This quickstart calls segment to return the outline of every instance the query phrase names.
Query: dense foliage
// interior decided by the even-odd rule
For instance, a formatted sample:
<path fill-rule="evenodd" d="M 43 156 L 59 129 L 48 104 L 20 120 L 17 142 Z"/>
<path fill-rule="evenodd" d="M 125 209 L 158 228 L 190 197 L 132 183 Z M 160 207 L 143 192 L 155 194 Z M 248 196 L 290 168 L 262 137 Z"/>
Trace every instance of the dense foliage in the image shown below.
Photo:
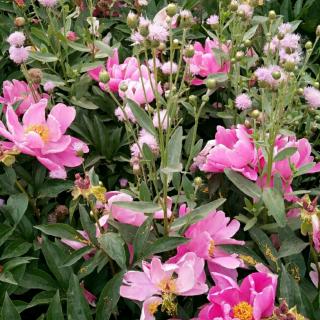
<path fill-rule="evenodd" d="M 299 320 L 320 318 L 320 210 L 318 198 L 320 191 L 320 83 L 319 76 L 320 2 L 313 0 L 220 0 L 183 0 L 172 2 L 161 0 L 74 0 L 0 0 L 1 80 L 0 107 L 0 320 L 23 319 L 71 320 L 140 319 Z"/>

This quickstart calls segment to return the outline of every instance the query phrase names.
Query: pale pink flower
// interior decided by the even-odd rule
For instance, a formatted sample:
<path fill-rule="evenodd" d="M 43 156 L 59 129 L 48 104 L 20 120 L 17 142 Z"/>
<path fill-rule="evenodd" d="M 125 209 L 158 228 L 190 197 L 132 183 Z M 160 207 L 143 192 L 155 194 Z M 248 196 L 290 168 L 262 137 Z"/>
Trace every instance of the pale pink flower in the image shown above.
<path fill-rule="evenodd" d="M 292 25 L 289 23 L 285 23 L 281 24 L 278 28 L 278 31 L 283 34 L 291 33 L 292 31 Z"/>
<path fill-rule="evenodd" d="M 314 247 L 314 248 L 316 251 L 316 252 L 320 253 L 320 224 L 319 217 L 315 214 L 313 214 L 312 217 L 312 236 Z"/>
<path fill-rule="evenodd" d="M 14 106 L 16 103 L 20 103 L 16 111 L 17 115 L 21 115 L 29 108 L 32 103 L 35 103 L 35 101 L 29 86 L 26 82 L 17 80 L 13 79 L 15 80 L 9 81 L 7 80 L 3 82 L 3 95 L 0 99 L 0 103 L 4 105 L 4 110 L 5 110 L 8 105 Z M 40 95 L 35 91 L 36 98 L 40 99 Z"/>
<path fill-rule="evenodd" d="M 9 49 L 9 56 L 11 60 L 17 64 L 19 64 L 23 63 L 27 61 L 29 55 L 28 51 L 26 47 L 19 47 L 11 46 Z"/>
<path fill-rule="evenodd" d="M 159 128 L 159 119 L 160 117 L 160 122 L 162 130 L 167 130 L 168 124 L 168 122 L 170 123 L 170 118 L 169 121 L 168 120 L 167 115 L 167 110 L 160 110 L 159 115 L 157 111 L 154 113 L 153 118 L 153 124 L 155 128 Z"/>
<path fill-rule="evenodd" d="M 189 227 L 185 233 L 186 238 L 191 239 L 188 243 L 178 246 L 176 256 L 172 257 L 169 261 L 173 263 L 187 252 L 194 252 L 199 257 L 205 259 L 208 263 L 210 268 L 214 269 L 216 265 L 228 269 L 235 269 L 240 266 L 241 262 L 237 255 L 238 254 L 229 254 L 219 245 L 244 245 L 244 241 L 239 241 L 232 238 L 240 228 L 240 223 L 235 219 L 231 221 L 225 215 L 224 211 L 213 211 L 205 218 Z"/>
<path fill-rule="evenodd" d="M 134 45 L 141 44 L 144 42 L 145 38 L 137 31 L 136 31 L 134 32 L 133 32 L 130 38 L 132 41 Z"/>
<path fill-rule="evenodd" d="M 289 34 L 285 34 L 284 38 L 281 40 L 280 41 L 279 46 L 286 49 L 296 50 L 300 48 L 300 36 L 296 34 L 295 34 L 287 33 Z"/>
<path fill-rule="evenodd" d="M 171 23 L 171 28 L 173 28 L 173 29 L 177 27 L 177 20 L 179 16 L 178 14 L 177 14 L 172 17 L 170 17 L 167 15 L 166 8 L 165 6 L 164 8 L 157 12 L 157 13 L 153 19 L 153 22 L 159 25 L 160 24 L 164 26 L 165 28 L 169 29 L 170 27 L 170 21 Z"/>
<path fill-rule="evenodd" d="M 168 62 L 163 63 L 161 69 L 163 73 L 163 74 L 170 75 L 168 74 L 173 74 L 177 73 L 178 67 L 178 66 L 176 63 L 172 62 L 172 65 L 170 61 Z"/>
<path fill-rule="evenodd" d="M 236 97 L 235 101 L 235 105 L 237 109 L 241 110 L 245 110 L 252 107 L 252 102 L 250 98 L 247 94 L 244 93 Z"/>
<path fill-rule="evenodd" d="M 66 34 L 66 38 L 70 41 L 73 41 L 71 42 L 78 40 L 78 37 L 76 33 L 72 31 L 68 31 Z"/>
<path fill-rule="evenodd" d="M 320 91 L 313 87 L 309 86 L 304 89 L 304 97 L 308 104 L 311 108 L 316 109 L 320 107 Z"/>
<path fill-rule="evenodd" d="M 258 68 L 255 72 L 255 74 L 261 84 L 266 85 L 273 89 L 274 89 L 278 88 L 280 84 L 287 81 L 287 76 L 284 71 L 280 66 L 272 65 L 274 66 L 262 67 Z M 279 72 L 280 74 L 280 79 L 274 79 L 273 74 L 275 72 Z"/>
<path fill-rule="evenodd" d="M 190 169 L 193 173 L 196 169 L 198 169 L 202 170 L 203 166 L 206 162 L 207 161 L 207 157 L 212 149 L 215 147 L 215 140 L 209 140 L 205 146 L 193 160 L 194 161 Z"/>
<path fill-rule="evenodd" d="M 140 16 L 139 21 L 139 27 L 145 28 L 149 27 L 149 26 L 151 22 L 149 19 L 142 16 Z"/>
<path fill-rule="evenodd" d="M 245 4 L 240 4 L 238 7 L 238 13 L 243 12 L 244 15 L 246 19 L 251 19 L 253 15 L 253 6 L 252 8 L 249 4 L 243 3 Z"/>
<path fill-rule="evenodd" d="M 159 24 L 154 22 L 149 25 L 149 30 L 148 39 L 152 41 L 155 40 L 155 41 L 166 42 L 168 38 L 169 34 L 169 32 L 167 28 L 162 24 Z"/>
<path fill-rule="evenodd" d="M 89 151 L 89 149 L 87 145 L 83 142 L 79 140 L 74 142 L 73 141 L 72 147 L 75 152 L 79 155 L 83 155 L 84 153 L 88 153 Z"/>
<path fill-rule="evenodd" d="M 127 105 L 126 105 L 123 110 L 121 107 L 117 107 L 114 112 L 116 117 L 118 118 L 118 120 L 122 122 L 129 121 L 133 123 L 136 123 L 136 119 L 132 112 L 131 108 Z"/>
<path fill-rule="evenodd" d="M 0 134 L 7 139 L 13 142 L 20 152 L 34 157 L 50 171 L 52 175 L 61 178 L 66 178 L 66 174 L 65 167 L 78 167 L 84 160 L 77 155 L 73 149 L 72 145 L 80 140 L 65 134 L 66 130 L 74 120 L 76 111 L 73 107 L 68 107 L 61 103 L 54 106 L 46 119 L 45 113 L 48 101 L 46 99 L 42 99 L 37 103 L 32 104 L 23 116 L 21 124 L 16 114 L 11 106 L 7 106 L 6 117 L 7 129 L 4 124 L 0 121 Z"/>
<path fill-rule="evenodd" d="M 199 320 L 226 319 L 226 320 L 239 319 L 248 319 L 261 320 L 273 315 L 277 286 L 277 276 L 271 273 L 255 272 L 246 277 L 242 282 L 240 286 L 232 279 L 222 274 L 214 273 L 212 275 L 215 281 L 215 285 L 210 290 L 208 296 L 210 303 L 203 308 L 199 315 Z M 247 318 L 242 318 L 243 314 L 245 314 Z"/>
<path fill-rule="evenodd" d="M 203 85 L 203 78 L 205 78 L 212 74 L 221 73 L 228 73 L 230 70 L 230 61 L 225 61 L 220 65 L 215 56 L 213 49 L 221 49 L 223 52 L 228 53 L 228 49 L 226 45 L 221 44 L 216 40 L 211 40 L 207 38 L 203 47 L 201 43 L 197 42 L 194 43 L 195 55 L 191 58 L 185 58 L 185 60 L 188 64 L 190 68 L 190 72 L 196 77 L 192 81 L 193 85 Z"/>
<path fill-rule="evenodd" d="M 119 183 L 121 187 L 121 188 L 125 188 L 128 184 L 128 180 L 125 178 L 121 178 L 119 179 Z"/>
<path fill-rule="evenodd" d="M 7 41 L 10 45 L 10 46 L 21 47 L 23 46 L 26 39 L 26 38 L 23 32 L 16 31 L 9 35 L 9 38 L 8 36 Z"/>
<path fill-rule="evenodd" d="M 159 306 L 169 293 L 175 296 L 192 296 L 204 294 L 208 291 L 208 287 L 205 282 L 206 279 L 204 271 L 204 260 L 198 257 L 193 253 L 190 252 L 181 257 L 176 263 L 162 263 L 158 257 L 153 257 L 150 263 L 143 261 L 142 266 L 142 271 L 129 271 L 124 275 L 123 284 L 120 288 L 120 294 L 122 297 L 134 300 L 143 301 L 141 320 L 146 320 L 155 319 L 154 314 Z M 153 308 L 149 307 L 153 303 Z"/>
<path fill-rule="evenodd" d="M 213 26 L 218 25 L 219 23 L 219 16 L 215 15 L 211 15 L 206 21 L 207 24 Z"/>
<path fill-rule="evenodd" d="M 54 7 L 58 2 L 58 0 L 38 0 L 41 5 L 45 7 L 50 8 Z"/>
<path fill-rule="evenodd" d="M 318 288 L 319 281 L 319 277 L 318 272 L 316 266 L 316 264 L 312 263 L 311 264 L 312 271 L 310 271 L 309 275 L 311 279 L 313 284 L 314 284 L 314 286 Z M 320 263 L 318 263 L 318 264 L 320 268 Z"/>
<path fill-rule="evenodd" d="M 153 72 L 155 66 L 155 68 L 159 68 L 163 65 L 162 64 L 158 58 L 156 58 L 155 60 L 155 64 L 154 66 L 154 61 L 153 59 L 149 59 L 147 65 L 148 63 L 148 66 L 151 72 Z"/>
<path fill-rule="evenodd" d="M 45 91 L 49 93 L 52 93 L 55 87 L 55 84 L 51 81 L 47 81 L 44 85 L 44 87 L 43 85 Z"/>
<path fill-rule="evenodd" d="M 141 6 L 147 6 L 148 5 L 148 1 L 146 0 L 138 0 L 138 5 Z"/>

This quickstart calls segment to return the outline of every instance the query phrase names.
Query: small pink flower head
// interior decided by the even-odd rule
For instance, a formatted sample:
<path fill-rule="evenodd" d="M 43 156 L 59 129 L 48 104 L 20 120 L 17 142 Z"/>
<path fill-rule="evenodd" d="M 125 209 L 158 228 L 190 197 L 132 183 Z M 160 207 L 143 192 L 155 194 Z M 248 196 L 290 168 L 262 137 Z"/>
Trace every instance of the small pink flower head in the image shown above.
<path fill-rule="evenodd" d="M 41 5 L 47 8 L 52 8 L 57 4 L 58 0 L 38 0 Z"/>
<path fill-rule="evenodd" d="M 17 47 L 21 47 L 23 46 L 26 39 L 26 38 L 23 32 L 16 31 L 9 35 L 9 38 L 8 36 L 7 41 L 10 45 L 11 46 Z"/>
<path fill-rule="evenodd" d="M 133 123 L 136 123 L 136 119 L 132 112 L 131 108 L 127 105 L 126 105 L 124 109 L 123 111 L 123 109 L 119 107 L 115 109 L 115 115 L 118 119 L 118 120 L 122 122 L 129 121 Z"/>
<path fill-rule="evenodd" d="M 235 100 L 235 105 L 237 109 L 241 110 L 245 110 L 252 107 L 252 102 L 250 98 L 247 94 L 242 94 L 238 96 L 237 96 Z"/>
<path fill-rule="evenodd" d="M 159 59 L 157 57 L 155 60 L 155 64 L 154 66 L 154 62 L 153 59 L 149 59 L 147 65 L 148 63 L 148 66 L 151 72 L 153 72 L 154 68 L 154 67 L 156 68 L 160 68 L 162 65 Z"/>
<path fill-rule="evenodd" d="M 238 13 L 243 12 L 245 18 L 247 19 L 251 19 L 253 15 L 253 6 L 252 8 L 249 4 L 243 3 L 245 4 L 240 4 L 238 7 Z"/>
<path fill-rule="evenodd" d="M 123 188 L 127 187 L 128 183 L 128 180 L 125 178 L 120 178 L 119 181 L 120 187 Z"/>
<path fill-rule="evenodd" d="M 292 30 L 292 25 L 289 23 L 285 23 L 281 24 L 278 28 L 278 31 L 283 34 L 291 33 L 293 29 Z"/>
<path fill-rule="evenodd" d="M 80 141 L 75 141 L 72 145 L 73 150 L 75 151 L 78 156 L 82 157 L 84 154 L 89 152 L 89 148 L 88 148 L 87 144 L 86 144 L 83 142 L 79 140 Z"/>
<path fill-rule="evenodd" d="M 72 31 L 68 31 L 66 34 L 66 38 L 70 41 L 73 41 L 71 42 L 78 40 L 78 37 L 76 33 Z"/>
<path fill-rule="evenodd" d="M 199 320 L 224 319 L 234 319 L 245 320 L 249 319 L 260 320 L 268 317 L 272 315 L 274 307 L 277 285 L 277 276 L 270 273 L 259 272 L 255 272 L 246 277 L 243 281 L 240 287 L 238 285 L 234 280 L 220 273 L 213 273 L 212 275 L 215 281 L 215 286 L 212 287 L 209 292 L 208 297 L 210 304 L 205 306 L 201 311 L 199 315 Z M 246 317 L 242 318 L 245 313 Z"/>
<path fill-rule="evenodd" d="M 207 24 L 211 26 L 215 26 L 219 24 L 219 16 L 215 15 L 211 15 L 206 21 Z"/>
<path fill-rule="evenodd" d="M 55 84 L 51 81 L 47 81 L 44 85 L 44 90 L 49 93 L 52 93 L 55 87 Z"/>
<path fill-rule="evenodd" d="M 177 73 L 178 67 L 179 66 L 175 63 L 173 61 L 172 65 L 171 62 L 166 62 L 162 65 L 161 69 L 163 73 L 164 74 L 166 75 L 173 74 Z"/>
<path fill-rule="evenodd" d="M 316 109 L 320 107 L 320 91 L 317 89 L 313 87 L 309 86 L 304 89 L 304 97 L 308 104 L 311 108 Z"/>
<path fill-rule="evenodd" d="M 287 49 L 296 50 L 300 48 L 300 36 L 296 34 L 295 34 L 287 33 L 289 34 L 285 34 L 284 38 L 281 40 L 280 41 L 280 47 Z"/>
<path fill-rule="evenodd" d="M 26 47 L 19 47 L 11 46 L 9 49 L 9 56 L 11 60 L 17 64 L 19 64 L 23 63 L 27 61 L 29 55 L 28 51 Z"/>
<path fill-rule="evenodd" d="M 144 129 L 142 129 L 139 134 L 138 142 L 141 147 L 142 148 L 144 144 L 148 145 L 152 152 L 156 155 L 159 153 L 159 146 L 157 141 L 155 137 L 147 131 Z"/>
<path fill-rule="evenodd" d="M 167 110 L 160 110 L 159 115 L 158 112 L 155 112 L 153 116 L 153 124 L 155 128 L 159 128 L 159 117 L 160 119 L 161 128 L 164 130 L 167 130 L 168 124 L 168 123 L 170 119 L 167 118 Z"/>
<path fill-rule="evenodd" d="M 148 39 L 152 41 L 153 40 L 162 42 L 166 42 L 168 38 L 169 34 L 169 32 L 166 27 L 162 24 L 154 23 L 154 22 L 149 25 L 149 30 Z"/>
<path fill-rule="evenodd" d="M 274 65 L 272 66 L 266 67 L 262 67 L 258 68 L 255 72 L 255 74 L 258 80 L 262 86 L 267 86 L 271 88 L 271 89 L 275 89 L 278 88 L 280 84 L 287 81 L 287 77 L 284 71 L 280 66 Z M 276 80 L 273 76 L 274 73 L 279 73 L 281 78 L 277 79 Z"/>
<path fill-rule="evenodd" d="M 202 170 L 203 165 L 205 164 L 207 160 L 207 156 L 208 156 L 211 150 L 215 145 L 215 141 L 213 140 L 209 140 L 206 145 L 193 160 L 194 162 L 192 166 L 193 171 L 196 171 L 194 170 L 198 169 Z"/>
<path fill-rule="evenodd" d="M 142 28 L 140 27 L 144 28 L 148 28 L 151 22 L 150 20 L 142 16 L 139 19 L 139 27 Z"/>
<path fill-rule="evenodd" d="M 145 39 L 139 32 L 135 31 L 136 32 L 133 32 L 130 38 L 133 43 L 133 45 L 138 45 L 143 43 Z"/>
<path fill-rule="evenodd" d="M 73 144 L 80 141 L 80 140 L 65 134 L 66 131 L 73 121 L 76 113 L 74 107 L 68 107 L 61 103 L 54 106 L 46 118 L 46 108 L 48 103 L 47 99 L 42 99 L 37 103 L 32 104 L 23 116 L 21 124 L 16 114 L 11 106 L 7 106 L 6 117 L 7 129 L 4 124 L 0 121 L 0 135 L 13 142 L 18 150 L 22 153 L 35 157 L 42 164 L 51 171 L 51 176 L 62 179 L 66 178 L 66 172 L 65 167 L 78 167 L 84 160 L 77 155 L 73 148 Z"/>

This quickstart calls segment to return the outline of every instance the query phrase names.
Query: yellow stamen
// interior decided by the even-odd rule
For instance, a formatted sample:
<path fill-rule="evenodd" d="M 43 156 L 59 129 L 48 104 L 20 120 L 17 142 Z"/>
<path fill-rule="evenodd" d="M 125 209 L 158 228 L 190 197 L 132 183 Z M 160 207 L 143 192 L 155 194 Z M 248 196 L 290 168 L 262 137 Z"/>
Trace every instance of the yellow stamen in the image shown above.
<path fill-rule="evenodd" d="M 234 306 L 232 310 L 233 310 L 233 316 L 234 318 L 238 318 L 240 320 L 252 320 L 253 318 L 253 307 L 249 304 L 247 302 L 243 301 Z"/>
<path fill-rule="evenodd" d="M 214 240 L 210 240 L 209 249 L 208 248 L 208 253 L 210 257 L 213 257 L 215 249 L 215 244 Z"/>
<path fill-rule="evenodd" d="M 47 142 L 49 139 L 49 130 L 47 126 L 46 125 L 38 124 L 33 124 L 35 125 L 31 125 L 25 130 L 28 134 L 30 132 L 34 132 L 38 134 L 44 142 Z"/>
<path fill-rule="evenodd" d="M 154 303 L 150 303 L 148 306 L 148 310 L 151 315 L 153 315 L 157 312 L 158 308 L 161 303 L 159 302 L 152 302 Z"/>
<path fill-rule="evenodd" d="M 160 281 L 159 285 L 158 285 L 161 291 L 166 292 L 173 293 L 177 290 L 176 289 L 175 279 L 169 278 L 171 279 L 164 279 Z"/>

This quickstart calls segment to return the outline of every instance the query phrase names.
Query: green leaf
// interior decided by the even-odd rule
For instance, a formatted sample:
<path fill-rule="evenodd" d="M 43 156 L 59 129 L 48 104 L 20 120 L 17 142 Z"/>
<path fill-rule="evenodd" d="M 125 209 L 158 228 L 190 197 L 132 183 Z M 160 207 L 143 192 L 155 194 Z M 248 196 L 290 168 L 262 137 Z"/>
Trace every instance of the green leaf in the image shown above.
<path fill-rule="evenodd" d="M 140 185 L 139 198 L 143 201 L 150 202 L 151 200 L 151 194 L 147 185 L 143 180 L 142 183 Z M 146 146 L 145 144 L 144 146 Z"/>
<path fill-rule="evenodd" d="M 184 216 L 180 218 L 175 219 L 171 226 L 172 231 L 173 230 L 179 229 L 182 227 L 186 228 L 190 225 L 205 218 L 209 213 L 215 210 L 223 204 L 226 200 L 227 199 L 221 198 L 201 206 L 191 211 L 191 212 Z"/>
<path fill-rule="evenodd" d="M 111 278 L 107 283 L 103 289 L 100 296 L 99 300 L 97 304 L 96 320 L 109 320 L 113 311 L 114 311 L 118 303 L 120 296 L 120 286 L 121 286 L 124 273 L 124 271 L 122 271 Z"/>
<path fill-rule="evenodd" d="M 27 209 L 28 205 L 28 198 L 26 194 L 22 193 L 18 194 L 17 194 L 10 196 L 7 202 L 7 208 L 11 211 L 11 215 L 13 220 L 15 224 L 15 226 L 17 226 L 22 218 Z"/>
<path fill-rule="evenodd" d="M 305 174 L 309 173 L 309 171 L 317 164 L 314 162 L 310 162 L 312 163 L 308 163 L 302 166 L 294 173 L 294 177 L 300 176 Z"/>
<path fill-rule="evenodd" d="M 255 34 L 257 30 L 259 25 L 255 25 L 252 27 L 247 31 L 245 33 L 243 37 L 243 41 L 246 41 L 251 39 Z"/>
<path fill-rule="evenodd" d="M 61 223 L 55 223 L 57 224 L 52 224 L 35 226 L 33 227 L 39 230 L 48 235 L 72 240 L 77 241 L 81 240 L 85 240 L 82 235 L 69 225 Z"/>
<path fill-rule="evenodd" d="M 38 194 L 38 198 L 51 197 L 57 197 L 57 195 L 64 191 L 71 189 L 73 186 L 73 182 L 71 181 L 55 180 L 51 179 L 42 184 Z"/>
<path fill-rule="evenodd" d="M 40 269 L 32 269 L 32 270 L 25 272 L 22 279 L 19 282 L 19 286 L 29 289 L 39 289 L 49 291 L 56 290 L 58 285 L 56 281 L 47 273 L 44 271 Z"/>
<path fill-rule="evenodd" d="M 83 289 L 79 286 L 79 281 L 76 275 L 72 274 L 71 274 L 68 291 L 67 294 L 67 307 L 68 319 L 85 320 L 91 320 L 92 318 L 89 305 L 88 304 L 83 294 Z"/>
<path fill-rule="evenodd" d="M 147 244 L 146 242 L 147 242 L 149 236 L 153 221 L 153 216 L 149 216 L 139 228 L 134 238 L 133 245 L 134 251 L 133 249 L 134 255 L 134 261 L 142 254 Z"/>
<path fill-rule="evenodd" d="M 7 292 L 6 292 L 2 307 L 1 314 L 3 320 L 17 320 L 21 319 L 19 313 L 14 305 L 11 300 Z"/>
<path fill-rule="evenodd" d="M 282 195 L 278 190 L 269 188 L 265 188 L 263 191 L 262 198 L 264 203 L 268 210 L 268 214 L 273 216 L 275 220 L 280 227 L 285 227 L 286 225 L 286 217 L 284 200 Z"/>
<path fill-rule="evenodd" d="M 29 52 L 29 57 L 34 59 L 43 63 L 48 63 L 58 61 L 58 58 L 54 55 L 50 53 L 38 52 Z"/>
<path fill-rule="evenodd" d="M 14 285 L 18 285 L 18 284 L 14 278 L 11 272 L 7 271 L 5 271 L 0 273 L 0 282 L 2 282 Z"/>
<path fill-rule="evenodd" d="M 98 239 L 99 242 L 101 246 L 102 250 L 106 252 L 108 256 L 110 256 L 122 269 L 126 269 L 126 255 L 124 247 L 124 241 L 121 237 L 120 234 L 112 232 L 108 232 L 106 233 L 101 235 Z"/>
<path fill-rule="evenodd" d="M 58 289 L 50 304 L 48 310 L 46 318 L 46 320 L 64 320 L 63 312 L 62 309 L 60 301 L 60 296 L 59 291 Z"/>
<path fill-rule="evenodd" d="M 278 253 L 278 257 L 281 258 L 291 256 L 297 254 L 298 254 L 302 251 L 309 245 L 308 243 L 304 242 L 299 238 L 295 237 L 296 238 L 286 240 L 282 242 L 280 249 Z"/>
<path fill-rule="evenodd" d="M 91 221 L 89 213 L 87 211 L 83 205 L 79 205 L 80 218 L 81 224 L 84 230 L 87 232 L 92 243 L 97 244 L 96 235 L 96 228 L 95 224 Z"/>
<path fill-rule="evenodd" d="M 87 246 L 73 251 L 70 255 L 64 262 L 64 264 L 60 267 L 66 267 L 71 266 L 78 261 L 85 255 L 92 251 L 93 248 L 89 246 Z"/>
<path fill-rule="evenodd" d="M 71 103 L 79 107 L 90 110 L 96 110 L 100 108 L 90 100 L 85 97 L 82 97 L 78 99 L 77 98 L 73 96 L 71 99 Z"/>
<path fill-rule="evenodd" d="M 161 210 L 161 206 L 153 203 L 152 202 L 138 201 L 124 202 L 126 201 L 117 201 L 112 204 L 122 208 L 130 209 L 136 212 L 151 213 L 153 213 Z"/>
<path fill-rule="evenodd" d="M 168 151 L 168 163 L 167 167 L 162 169 L 163 172 L 167 173 L 180 172 L 182 169 L 182 165 L 180 161 L 182 148 L 183 131 L 182 127 L 178 127 L 177 129 L 171 137 L 170 139 L 167 147 Z"/>
<path fill-rule="evenodd" d="M 90 48 L 89 48 L 81 43 L 70 41 L 68 41 L 68 46 L 77 51 L 82 52 L 90 52 Z"/>
<path fill-rule="evenodd" d="M 18 257 L 23 255 L 32 247 L 31 243 L 26 242 L 22 240 L 15 240 L 11 242 L 5 247 L 5 248 L 0 258 L 0 260 L 7 259 L 15 257 Z"/>
<path fill-rule="evenodd" d="M 274 162 L 280 161 L 290 157 L 297 151 L 297 148 L 295 147 L 289 147 L 280 151 L 274 158 Z"/>
<path fill-rule="evenodd" d="M 138 123 L 141 127 L 145 129 L 155 137 L 157 136 L 156 131 L 153 125 L 153 123 L 151 119 L 143 108 L 141 107 L 133 101 L 132 100 L 128 100 L 128 104 Z"/>
<path fill-rule="evenodd" d="M 245 194 L 253 198 L 255 198 L 259 199 L 261 196 L 261 190 L 257 185 L 246 178 L 242 175 L 236 172 L 229 169 L 225 169 L 224 171 L 226 175 L 233 184 L 240 190 Z"/>

